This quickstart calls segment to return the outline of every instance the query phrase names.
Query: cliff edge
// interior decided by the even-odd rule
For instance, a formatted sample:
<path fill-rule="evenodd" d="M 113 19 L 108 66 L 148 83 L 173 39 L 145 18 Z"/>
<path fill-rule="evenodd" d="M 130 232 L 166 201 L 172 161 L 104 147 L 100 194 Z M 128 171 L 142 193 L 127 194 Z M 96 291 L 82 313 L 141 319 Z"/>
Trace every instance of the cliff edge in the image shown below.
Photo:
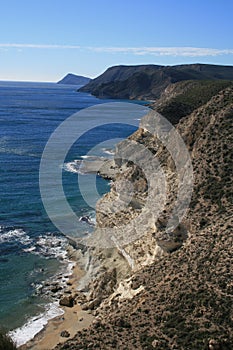
<path fill-rule="evenodd" d="M 214 92 L 211 96 L 194 106 L 189 114 L 175 121 L 177 130 L 182 137 L 191 157 L 193 172 L 193 192 L 189 207 L 184 218 L 174 230 L 166 230 L 179 190 L 179 174 L 170 153 L 155 135 L 148 130 L 148 124 L 153 122 L 153 112 L 142 119 L 139 129 L 128 140 L 148 150 L 158 161 L 165 177 L 167 185 L 165 204 L 158 217 L 154 217 L 156 199 L 160 200 L 157 182 L 149 184 L 146 174 L 132 162 L 116 157 L 114 165 L 115 170 L 110 193 L 106 194 L 97 204 L 97 231 L 104 227 L 110 232 L 116 227 L 123 227 L 120 231 L 124 234 L 124 225 L 135 230 L 135 239 L 105 250 L 92 248 L 92 271 L 88 270 L 89 276 L 95 277 L 89 286 L 85 307 L 91 309 L 95 317 L 92 326 L 78 333 L 63 345 L 58 345 L 56 349 L 175 349 L 183 350 L 212 349 L 233 349 L 233 289 L 232 250 L 233 244 L 232 175 L 232 150 L 233 86 L 227 86 Z M 127 179 L 132 185 L 134 195 L 121 212 L 115 207 L 116 199 L 122 191 L 123 181 Z M 117 145 L 116 156 L 123 148 L 127 153 L 128 139 Z M 140 217 L 145 218 L 136 226 L 132 227 L 134 219 Z M 168 106 L 162 101 L 160 112 Z M 187 91 L 193 89 L 193 85 L 188 83 Z M 207 83 L 206 97 L 210 88 Z"/>

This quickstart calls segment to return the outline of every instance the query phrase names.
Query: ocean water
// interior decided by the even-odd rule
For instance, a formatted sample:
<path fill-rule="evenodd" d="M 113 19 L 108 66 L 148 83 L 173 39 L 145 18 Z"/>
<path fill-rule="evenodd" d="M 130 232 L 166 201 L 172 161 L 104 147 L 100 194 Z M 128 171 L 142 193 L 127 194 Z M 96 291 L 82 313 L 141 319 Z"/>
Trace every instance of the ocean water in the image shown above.
<path fill-rule="evenodd" d="M 71 115 L 92 106 L 110 102 L 110 100 L 100 100 L 86 93 L 78 93 L 75 86 L 61 85 L 45 83 L 28 83 L 0 82 L 0 327 L 8 331 L 18 329 L 15 335 L 21 345 L 25 340 L 25 334 L 35 333 L 46 323 L 47 319 L 60 313 L 58 306 L 47 297 L 40 295 L 37 291 L 42 282 L 51 278 L 62 271 L 67 272 L 68 264 L 65 247 L 67 242 L 66 238 L 53 224 L 45 211 L 41 198 L 39 186 L 39 171 L 41 156 L 47 141 L 56 128 Z M 115 124 L 101 126 L 95 129 L 93 133 L 87 133 L 76 143 L 70 148 L 63 165 L 63 183 L 66 199 L 78 218 L 88 215 L 94 223 L 95 212 L 93 208 L 88 205 L 81 195 L 77 182 L 78 162 L 86 156 L 95 145 L 101 145 L 93 156 L 112 156 L 113 140 L 126 137 L 135 130 L 135 126 L 130 125 L 131 119 L 141 119 L 142 111 L 135 116 L 130 114 L 125 116 L 127 125 Z M 97 176 L 96 184 L 100 195 L 109 191 L 109 183 Z M 74 233 L 78 236 L 91 231 L 93 227 L 81 221 Z M 95 175 L 87 174 L 83 178 L 88 192 L 88 185 Z M 109 123 L 116 123 L 116 113 L 108 115 Z M 103 114 L 96 112 L 95 117 L 101 125 Z M 30 323 L 30 332 L 21 326 Z M 56 206 L 60 199 L 55 197 L 52 204 Z M 93 192 L 93 202 L 98 199 Z M 82 116 L 79 121 L 81 126 Z"/>

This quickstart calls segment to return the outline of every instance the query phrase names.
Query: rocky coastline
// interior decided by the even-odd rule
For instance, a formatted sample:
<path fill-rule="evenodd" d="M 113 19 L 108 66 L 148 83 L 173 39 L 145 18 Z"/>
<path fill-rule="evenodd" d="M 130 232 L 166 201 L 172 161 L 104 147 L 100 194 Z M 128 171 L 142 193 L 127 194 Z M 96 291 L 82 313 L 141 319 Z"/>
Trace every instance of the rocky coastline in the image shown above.
<path fill-rule="evenodd" d="M 58 344 L 55 350 L 72 349 L 128 349 L 231 350 L 233 345 L 233 319 L 232 314 L 233 298 L 232 281 L 233 277 L 232 266 L 233 227 L 232 216 L 232 180 L 230 176 L 232 149 L 233 87 L 229 86 L 224 89 L 216 92 L 188 115 L 175 122 L 176 127 L 183 139 L 191 157 L 194 175 L 191 203 L 183 219 L 174 230 L 166 230 L 179 192 L 179 179 L 176 166 L 170 154 L 159 140 L 147 130 L 150 116 L 143 117 L 138 130 L 126 140 L 117 145 L 114 162 L 104 162 L 100 175 L 112 180 L 111 189 L 96 205 L 96 227 L 93 237 L 88 237 L 78 241 L 70 241 L 69 255 L 84 272 L 77 278 L 70 278 L 63 290 L 59 282 L 47 287 L 58 297 L 65 310 L 71 310 L 78 305 L 76 321 L 89 314 L 86 325 L 73 332 L 66 328 L 59 329 Z M 131 152 L 130 146 L 132 142 L 143 146 L 151 152 L 152 156 L 157 158 L 163 170 L 167 186 L 165 203 L 158 218 L 154 216 L 156 200 L 159 202 L 158 182 L 149 181 L 144 173 L 130 161 L 123 161 L 120 156 L 122 148 L 126 154 Z M 124 184 L 126 179 L 132 184 L 134 191 L 131 199 L 121 195 L 125 191 Z M 113 245 L 106 244 L 105 232 L 115 232 L 116 227 L 118 236 Z M 36 342 L 27 345 L 27 349 L 42 350 Z M 133 233 L 134 239 L 127 240 Z"/>

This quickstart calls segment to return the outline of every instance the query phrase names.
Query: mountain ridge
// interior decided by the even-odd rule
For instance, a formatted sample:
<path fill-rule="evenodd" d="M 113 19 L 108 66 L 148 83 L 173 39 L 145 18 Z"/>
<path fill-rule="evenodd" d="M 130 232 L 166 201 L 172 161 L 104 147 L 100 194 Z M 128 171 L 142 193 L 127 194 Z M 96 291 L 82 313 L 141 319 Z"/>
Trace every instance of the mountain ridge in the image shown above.
<path fill-rule="evenodd" d="M 114 66 L 109 68 L 99 76 L 83 87 L 79 89 L 79 91 L 88 92 L 99 98 L 114 98 L 127 99 L 150 100 L 155 100 L 159 98 L 168 85 L 181 81 L 188 80 L 233 80 L 233 66 L 227 66 L 204 64 L 188 64 L 172 66 L 150 65 L 126 66 Z"/>

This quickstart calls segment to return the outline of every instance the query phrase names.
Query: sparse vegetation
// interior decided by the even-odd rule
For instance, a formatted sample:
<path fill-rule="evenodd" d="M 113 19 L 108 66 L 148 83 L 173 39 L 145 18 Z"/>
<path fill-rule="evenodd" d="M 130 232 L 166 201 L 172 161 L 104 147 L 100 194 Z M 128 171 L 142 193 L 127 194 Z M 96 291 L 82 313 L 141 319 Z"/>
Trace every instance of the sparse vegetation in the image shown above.
<path fill-rule="evenodd" d="M 114 297 L 111 302 L 94 311 L 98 316 L 98 322 L 93 324 L 90 328 L 77 333 L 76 337 L 65 344 L 57 347 L 57 349 L 106 349 L 149 350 L 153 349 L 164 350 L 212 350 L 233 350 L 233 319 L 232 315 L 233 299 L 232 248 L 233 244 L 232 201 L 232 180 L 231 173 L 233 156 L 232 151 L 233 85 L 222 90 L 224 84 L 232 83 L 219 81 L 218 84 L 206 82 L 189 85 L 190 91 L 186 91 L 183 95 L 193 108 L 206 99 L 210 99 L 207 103 L 181 120 L 177 127 L 189 149 L 194 169 L 194 191 L 190 208 L 183 225 L 188 228 L 189 236 L 181 248 L 134 272 L 132 279 L 132 288 L 145 287 L 130 300 Z M 153 150 L 165 169 L 175 172 L 168 155 L 151 135 L 140 129 L 130 137 Z M 176 198 L 177 190 L 174 180 L 175 176 L 170 175 L 168 202 L 164 212 L 169 213 Z M 164 228 L 161 220 L 154 237 Z M 214 97 L 216 89 L 221 89 Z M 125 220 L 122 215 L 119 220 Z"/>
<path fill-rule="evenodd" d="M 165 95 L 153 105 L 161 114 L 173 123 L 178 123 L 181 118 L 186 116 L 192 113 L 196 109 L 205 104 L 215 95 L 219 92 L 228 87 L 233 86 L 233 81 L 227 80 L 192 80 L 188 81 L 184 81 L 173 84 L 174 86 L 171 87 L 173 93 L 168 93 L 168 95 Z M 215 111 L 211 108 L 210 113 Z M 231 101 L 225 101 L 225 102 L 229 103 Z"/>

